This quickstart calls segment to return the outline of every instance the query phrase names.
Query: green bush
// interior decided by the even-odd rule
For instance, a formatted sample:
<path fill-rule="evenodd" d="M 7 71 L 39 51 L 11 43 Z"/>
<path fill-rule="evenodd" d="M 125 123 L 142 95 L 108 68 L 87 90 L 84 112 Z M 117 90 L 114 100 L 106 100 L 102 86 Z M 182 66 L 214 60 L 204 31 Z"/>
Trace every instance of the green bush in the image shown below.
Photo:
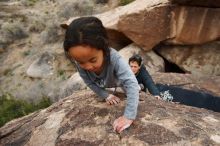
<path fill-rule="evenodd" d="M 134 1 L 135 0 L 120 0 L 120 5 L 123 6 L 128 4 Z"/>
<path fill-rule="evenodd" d="M 23 0 L 22 3 L 26 6 L 33 6 L 40 0 Z"/>
<path fill-rule="evenodd" d="M 57 71 L 57 76 L 61 78 L 62 80 L 66 80 L 67 78 L 65 70 L 61 70 L 63 69 Z"/>
<path fill-rule="evenodd" d="M 16 22 L 10 23 L 6 22 L 2 24 L 1 29 L 1 38 L 2 36 L 1 41 L 3 41 L 5 43 L 9 43 L 9 44 L 16 40 L 18 40 L 23 39 L 28 37 L 28 33 L 26 32 L 25 28 L 22 23 L 18 22 Z"/>
<path fill-rule="evenodd" d="M 42 97 L 42 98 L 38 103 L 38 104 L 33 105 L 35 106 L 35 110 L 42 109 L 47 107 L 51 105 L 52 104 L 51 100 L 47 97 Z"/>
<path fill-rule="evenodd" d="M 32 103 L 28 103 L 27 101 L 23 100 L 19 100 L 15 99 L 12 95 L 8 94 L 3 94 L 5 95 L 0 96 L 0 127 L 2 126 L 9 121 L 16 118 L 24 116 L 37 110 L 48 107 L 49 106 L 52 104 L 49 98 L 45 97 L 41 97 L 43 98 L 36 104 Z"/>

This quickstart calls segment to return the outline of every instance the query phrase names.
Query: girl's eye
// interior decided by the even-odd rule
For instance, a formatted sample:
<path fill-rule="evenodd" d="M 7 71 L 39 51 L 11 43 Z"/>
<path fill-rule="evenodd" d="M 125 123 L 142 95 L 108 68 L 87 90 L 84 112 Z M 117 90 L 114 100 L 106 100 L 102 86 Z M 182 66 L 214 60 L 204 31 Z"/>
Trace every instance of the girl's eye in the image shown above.
<path fill-rule="evenodd" d="M 94 63 L 98 60 L 94 58 L 95 59 L 90 60 L 91 63 Z"/>

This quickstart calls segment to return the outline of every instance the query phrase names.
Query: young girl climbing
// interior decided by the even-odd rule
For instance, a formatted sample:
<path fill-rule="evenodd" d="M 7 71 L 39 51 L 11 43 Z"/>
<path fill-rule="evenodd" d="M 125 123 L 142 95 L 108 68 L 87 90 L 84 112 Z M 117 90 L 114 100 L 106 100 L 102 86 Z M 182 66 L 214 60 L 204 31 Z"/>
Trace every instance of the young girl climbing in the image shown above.
<path fill-rule="evenodd" d="M 113 94 L 110 94 L 105 88 L 109 88 L 121 86 L 125 91 L 127 98 L 127 103 L 123 115 L 118 118 L 114 121 L 113 126 L 114 130 L 120 133 L 126 128 L 130 126 L 135 119 L 137 114 L 137 110 L 139 98 L 139 89 L 138 83 L 127 62 L 119 55 L 117 51 L 109 47 L 107 33 L 102 23 L 98 18 L 94 17 L 82 17 L 72 21 L 72 22 L 68 27 L 66 31 L 64 43 L 64 49 L 67 56 L 71 61 L 75 62 L 77 68 L 80 75 L 89 88 L 95 92 L 99 97 L 104 99 L 110 105 L 114 105 L 120 103 L 120 98 L 119 98 Z"/>

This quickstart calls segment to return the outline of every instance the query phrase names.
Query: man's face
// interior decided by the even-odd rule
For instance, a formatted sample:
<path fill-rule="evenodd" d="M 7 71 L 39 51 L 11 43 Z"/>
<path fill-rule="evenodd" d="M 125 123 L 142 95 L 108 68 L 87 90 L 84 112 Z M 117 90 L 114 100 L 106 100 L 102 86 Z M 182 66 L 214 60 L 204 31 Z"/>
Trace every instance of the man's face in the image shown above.
<path fill-rule="evenodd" d="M 129 64 L 131 68 L 131 69 L 133 72 L 135 74 L 139 72 L 140 67 L 136 61 L 131 61 Z"/>

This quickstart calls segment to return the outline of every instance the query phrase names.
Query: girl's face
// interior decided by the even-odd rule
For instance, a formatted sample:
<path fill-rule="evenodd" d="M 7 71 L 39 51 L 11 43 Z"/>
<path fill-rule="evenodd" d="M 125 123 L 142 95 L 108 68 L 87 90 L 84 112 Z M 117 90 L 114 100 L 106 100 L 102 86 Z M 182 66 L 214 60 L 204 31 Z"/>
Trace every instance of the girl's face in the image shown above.
<path fill-rule="evenodd" d="M 138 72 L 140 68 L 140 67 L 136 61 L 131 61 L 129 64 L 133 73 L 135 74 L 138 73 Z"/>
<path fill-rule="evenodd" d="M 95 48 L 89 46 L 85 46 L 79 45 L 81 46 L 75 46 L 70 48 L 68 52 L 70 57 L 71 58 L 75 59 L 81 68 L 82 68 L 89 71 L 94 72 L 99 74 L 102 71 L 104 63 L 104 55 L 103 50 L 99 50 Z"/>

